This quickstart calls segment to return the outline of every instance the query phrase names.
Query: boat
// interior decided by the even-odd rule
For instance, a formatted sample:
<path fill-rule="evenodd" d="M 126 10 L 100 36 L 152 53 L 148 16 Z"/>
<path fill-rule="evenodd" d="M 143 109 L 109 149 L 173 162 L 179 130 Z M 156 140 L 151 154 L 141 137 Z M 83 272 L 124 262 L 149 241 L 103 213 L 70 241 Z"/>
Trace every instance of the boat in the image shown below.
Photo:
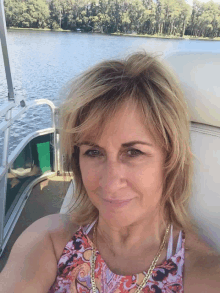
<path fill-rule="evenodd" d="M 2 159 L 2 165 L 0 169 L 0 270 L 3 268 L 10 252 L 11 247 L 16 239 L 26 227 L 39 218 L 52 213 L 64 213 L 68 211 L 70 201 L 74 195 L 74 180 L 67 176 L 64 168 L 60 151 L 59 130 L 59 111 L 50 100 L 42 99 L 28 102 L 21 98 L 17 98 L 14 91 L 7 46 L 7 36 L 3 6 L 3 2 L 1 0 L 0 11 L 0 36 L 8 88 L 8 103 L 0 108 L 0 115 L 5 119 L 0 125 L 0 130 L 4 135 L 4 145 Z M 195 157 L 195 168 L 193 182 L 193 195 L 190 202 L 190 208 L 191 214 L 198 226 L 200 236 L 214 248 L 220 251 L 220 193 L 220 84 L 218 79 L 220 66 L 220 53 L 179 52 L 166 56 L 165 61 L 178 77 L 186 97 L 190 113 L 191 129 L 190 128 L 192 149 Z M 27 136 L 14 148 L 13 152 L 9 155 L 8 146 L 11 126 L 31 107 L 36 107 L 45 103 L 51 110 L 51 128 L 38 130 Z M 65 192 L 59 190 L 63 183 Z M 65 194 L 65 197 L 61 198 L 59 194 Z M 53 202 L 55 209 L 51 207 Z"/>

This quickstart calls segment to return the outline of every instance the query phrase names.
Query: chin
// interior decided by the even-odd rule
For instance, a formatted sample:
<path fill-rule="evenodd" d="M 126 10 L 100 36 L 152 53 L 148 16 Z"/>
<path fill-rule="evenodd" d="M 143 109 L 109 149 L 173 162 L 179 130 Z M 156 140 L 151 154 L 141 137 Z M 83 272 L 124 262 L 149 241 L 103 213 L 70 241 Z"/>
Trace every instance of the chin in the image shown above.
<path fill-rule="evenodd" d="M 141 216 L 140 213 L 140 212 L 135 213 L 134 208 L 130 209 L 123 210 L 123 209 L 112 211 L 104 209 L 103 210 L 101 209 L 99 210 L 99 214 L 102 219 L 113 226 L 122 227 L 130 226 L 131 225 L 138 221 L 143 219 L 145 216 L 146 215 Z"/>

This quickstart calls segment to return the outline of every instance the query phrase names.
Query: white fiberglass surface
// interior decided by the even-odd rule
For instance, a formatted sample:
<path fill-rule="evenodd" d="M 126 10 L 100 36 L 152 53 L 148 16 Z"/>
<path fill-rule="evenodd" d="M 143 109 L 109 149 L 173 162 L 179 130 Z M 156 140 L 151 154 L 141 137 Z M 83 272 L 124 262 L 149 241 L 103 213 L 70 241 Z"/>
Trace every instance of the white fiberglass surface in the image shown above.
<path fill-rule="evenodd" d="M 220 251 L 220 187 L 220 145 L 220 129 L 197 124 L 197 130 L 192 130 L 191 135 L 192 151 L 195 156 L 194 163 L 193 195 L 191 201 L 191 212 L 198 225 L 200 230 L 200 234 L 207 242 Z"/>

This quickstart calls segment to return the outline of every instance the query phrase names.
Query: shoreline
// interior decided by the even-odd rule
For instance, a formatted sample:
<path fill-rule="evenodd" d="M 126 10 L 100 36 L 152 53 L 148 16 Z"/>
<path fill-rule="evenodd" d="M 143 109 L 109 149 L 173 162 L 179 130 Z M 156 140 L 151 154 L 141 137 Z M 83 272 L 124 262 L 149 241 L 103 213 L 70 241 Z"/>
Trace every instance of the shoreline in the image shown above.
<path fill-rule="evenodd" d="M 136 37 L 151 38 L 168 39 L 186 40 L 196 40 L 213 41 L 220 41 L 220 37 L 214 38 L 204 37 L 196 37 L 185 35 L 187 36 L 182 37 L 170 35 L 152 35 L 144 34 L 146 35 L 136 34 L 129 34 L 117 33 L 113 33 L 110 35 L 121 36 Z"/>
<path fill-rule="evenodd" d="M 73 32 L 70 30 L 57 29 L 41 28 L 28 28 L 12 27 L 7 27 L 7 31 L 14 30 L 26 30 L 41 31 L 50 31 L 65 32 Z"/>
<path fill-rule="evenodd" d="M 92 34 L 96 34 L 111 35 L 116 36 L 135 37 L 150 38 L 167 39 L 186 40 L 194 40 L 213 41 L 220 41 L 220 37 L 213 38 L 205 37 L 206 38 L 200 37 L 186 36 L 182 37 L 170 35 L 161 35 L 135 34 L 114 33 L 106 34 L 98 32 L 88 32 Z M 25 30 L 42 31 L 61 32 L 75 32 L 75 31 L 59 29 L 39 28 L 24 28 L 14 27 L 11 27 L 7 28 L 8 31 L 13 30 Z M 85 33 L 83 32 L 76 32 L 79 33 Z"/>

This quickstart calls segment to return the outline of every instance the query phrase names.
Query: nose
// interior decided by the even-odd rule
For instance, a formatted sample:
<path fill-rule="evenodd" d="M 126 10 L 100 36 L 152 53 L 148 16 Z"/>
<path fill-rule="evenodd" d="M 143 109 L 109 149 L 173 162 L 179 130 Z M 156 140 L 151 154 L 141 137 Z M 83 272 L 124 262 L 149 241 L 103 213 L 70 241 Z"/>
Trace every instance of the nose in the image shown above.
<path fill-rule="evenodd" d="M 126 181 L 124 169 L 122 162 L 117 162 L 119 161 L 112 162 L 108 161 L 103 168 L 102 176 L 101 176 L 99 184 L 100 184 L 100 186 L 105 193 L 112 194 L 116 192 L 120 189 L 126 186 Z"/>

